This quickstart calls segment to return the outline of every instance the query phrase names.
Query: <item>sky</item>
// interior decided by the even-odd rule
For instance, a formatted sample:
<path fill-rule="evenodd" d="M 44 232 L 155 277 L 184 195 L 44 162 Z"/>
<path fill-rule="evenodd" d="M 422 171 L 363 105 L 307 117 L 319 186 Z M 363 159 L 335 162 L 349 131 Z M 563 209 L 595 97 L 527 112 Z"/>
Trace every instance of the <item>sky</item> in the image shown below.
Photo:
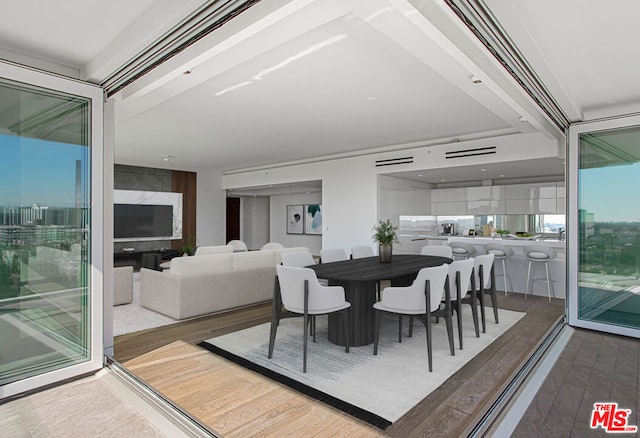
<path fill-rule="evenodd" d="M 579 202 L 579 208 L 595 214 L 593 219 L 597 222 L 640 222 L 640 163 L 633 164 L 581 170 L 579 174 L 580 197 Z"/>
<path fill-rule="evenodd" d="M 75 172 L 76 160 L 84 160 L 85 168 L 88 163 L 88 148 L 84 146 L 66 144 L 16 136 L 0 134 L 0 205 L 11 205 L 16 206 L 37 204 L 53 207 L 73 207 L 75 203 Z"/>

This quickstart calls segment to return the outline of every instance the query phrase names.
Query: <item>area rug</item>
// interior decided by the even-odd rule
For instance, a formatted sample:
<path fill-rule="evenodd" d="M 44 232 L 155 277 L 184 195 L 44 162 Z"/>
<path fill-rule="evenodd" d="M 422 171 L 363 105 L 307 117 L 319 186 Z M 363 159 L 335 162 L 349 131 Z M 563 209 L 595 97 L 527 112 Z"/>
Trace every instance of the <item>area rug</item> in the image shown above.
<path fill-rule="evenodd" d="M 463 308 L 463 350 L 459 349 L 457 328 L 454 317 L 455 356 L 451 356 L 444 321 L 433 325 L 433 372 L 428 371 L 425 327 L 419 322 L 415 322 L 413 337 L 407 337 L 408 318 L 404 320 L 403 343 L 398 343 L 398 317 L 389 315 L 382 318 L 378 355 L 373 356 L 373 345 L 351 348 L 347 355 L 343 347 L 330 343 L 327 338 L 327 320 L 325 316 L 317 318 L 317 343 L 309 342 L 307 372 L 302 374 L 302 318 L 283 319 L 279 325 L 272 359 L 267 359 L 270 322 L 230 334 L 202 341 L 199 345 L 213 352 L 322 401 L 383 429 L 397 420 L 522 318 L 526 314 L 500 309 L 499 324 L 495 324 L 491 308 L 487 309 L 487 330 L 476 339 L 469 305 Z"/>

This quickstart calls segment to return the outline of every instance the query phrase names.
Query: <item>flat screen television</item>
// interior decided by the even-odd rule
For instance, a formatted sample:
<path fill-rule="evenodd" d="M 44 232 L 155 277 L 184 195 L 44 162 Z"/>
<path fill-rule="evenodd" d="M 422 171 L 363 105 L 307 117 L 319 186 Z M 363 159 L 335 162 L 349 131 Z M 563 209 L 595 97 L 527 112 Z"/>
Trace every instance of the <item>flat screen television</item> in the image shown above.
<path fill-rule="evenodd" d="M 167 205 L 125 204 L 114 204 L 114 238 L 166 238 L 170 238 L 173 234 L 173 205 Z"/>

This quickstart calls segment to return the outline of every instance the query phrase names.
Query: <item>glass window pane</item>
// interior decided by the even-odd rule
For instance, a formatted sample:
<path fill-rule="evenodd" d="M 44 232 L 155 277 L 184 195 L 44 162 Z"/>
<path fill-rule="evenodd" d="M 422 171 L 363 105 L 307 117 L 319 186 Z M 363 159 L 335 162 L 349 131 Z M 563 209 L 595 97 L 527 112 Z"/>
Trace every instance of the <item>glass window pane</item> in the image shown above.
<path fill-rule="evenodd" d="M 89 253 L 89 204 L 90 157 L 89 144 L 89 100 L 5 80 L 0 80 L 0 188 L 0 285 L 0 385 L 89 360 Z"/>
<path fill-rule="evenodd" d="M 579 230 L 579 262 L 578 315 L 579 319 L 633 328 L 640 328 L 640 197 L 640 127 L 625 128 L 580 135 L 578 180 Z"/>

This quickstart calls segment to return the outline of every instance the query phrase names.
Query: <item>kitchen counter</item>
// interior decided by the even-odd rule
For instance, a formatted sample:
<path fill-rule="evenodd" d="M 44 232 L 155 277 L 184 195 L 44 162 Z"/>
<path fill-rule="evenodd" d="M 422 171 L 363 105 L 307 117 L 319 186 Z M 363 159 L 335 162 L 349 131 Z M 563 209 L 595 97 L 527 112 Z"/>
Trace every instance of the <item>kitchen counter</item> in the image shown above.
<path fill-rule="evenodd" d="M 528 264 L 527 258 L 523 251 L 525 246 L 543 246 L 555 249 L 558 256 L 549 263 L 556 298 L 566 299 L 566 258 L 565 241 L 560 241 L 556 239 L 537 240 L 519 239 L 506 239 L 476 236 L 478 237 L 467 236 L 469 237 L 449 237 L 448 242 L 456 241 L 471 244 L 476 248 L 477 254 L 486 254 L 485 245 L 492 243 L 510 246 L 514 251 L 514 255 L 509 259 L 510 269 L 510 275 L 513 285 L 513 292 L 525 294 Z M 533 286 L 533 295 L 547 296 L 547 287 L 545 281 L 536 281 Z M 501 291 L 504 289 L 504 281 L 503 277 L 496 277 L 496 288 Z M 544 276 L 544 271 L 542 265 L 537 265 L 534 276 Z M 502 263 L 498 262 L 495 267 L 496 275 L 502 274 Z M 507 287 L 511 293 L 511 287 L 507 281 Z"/>

